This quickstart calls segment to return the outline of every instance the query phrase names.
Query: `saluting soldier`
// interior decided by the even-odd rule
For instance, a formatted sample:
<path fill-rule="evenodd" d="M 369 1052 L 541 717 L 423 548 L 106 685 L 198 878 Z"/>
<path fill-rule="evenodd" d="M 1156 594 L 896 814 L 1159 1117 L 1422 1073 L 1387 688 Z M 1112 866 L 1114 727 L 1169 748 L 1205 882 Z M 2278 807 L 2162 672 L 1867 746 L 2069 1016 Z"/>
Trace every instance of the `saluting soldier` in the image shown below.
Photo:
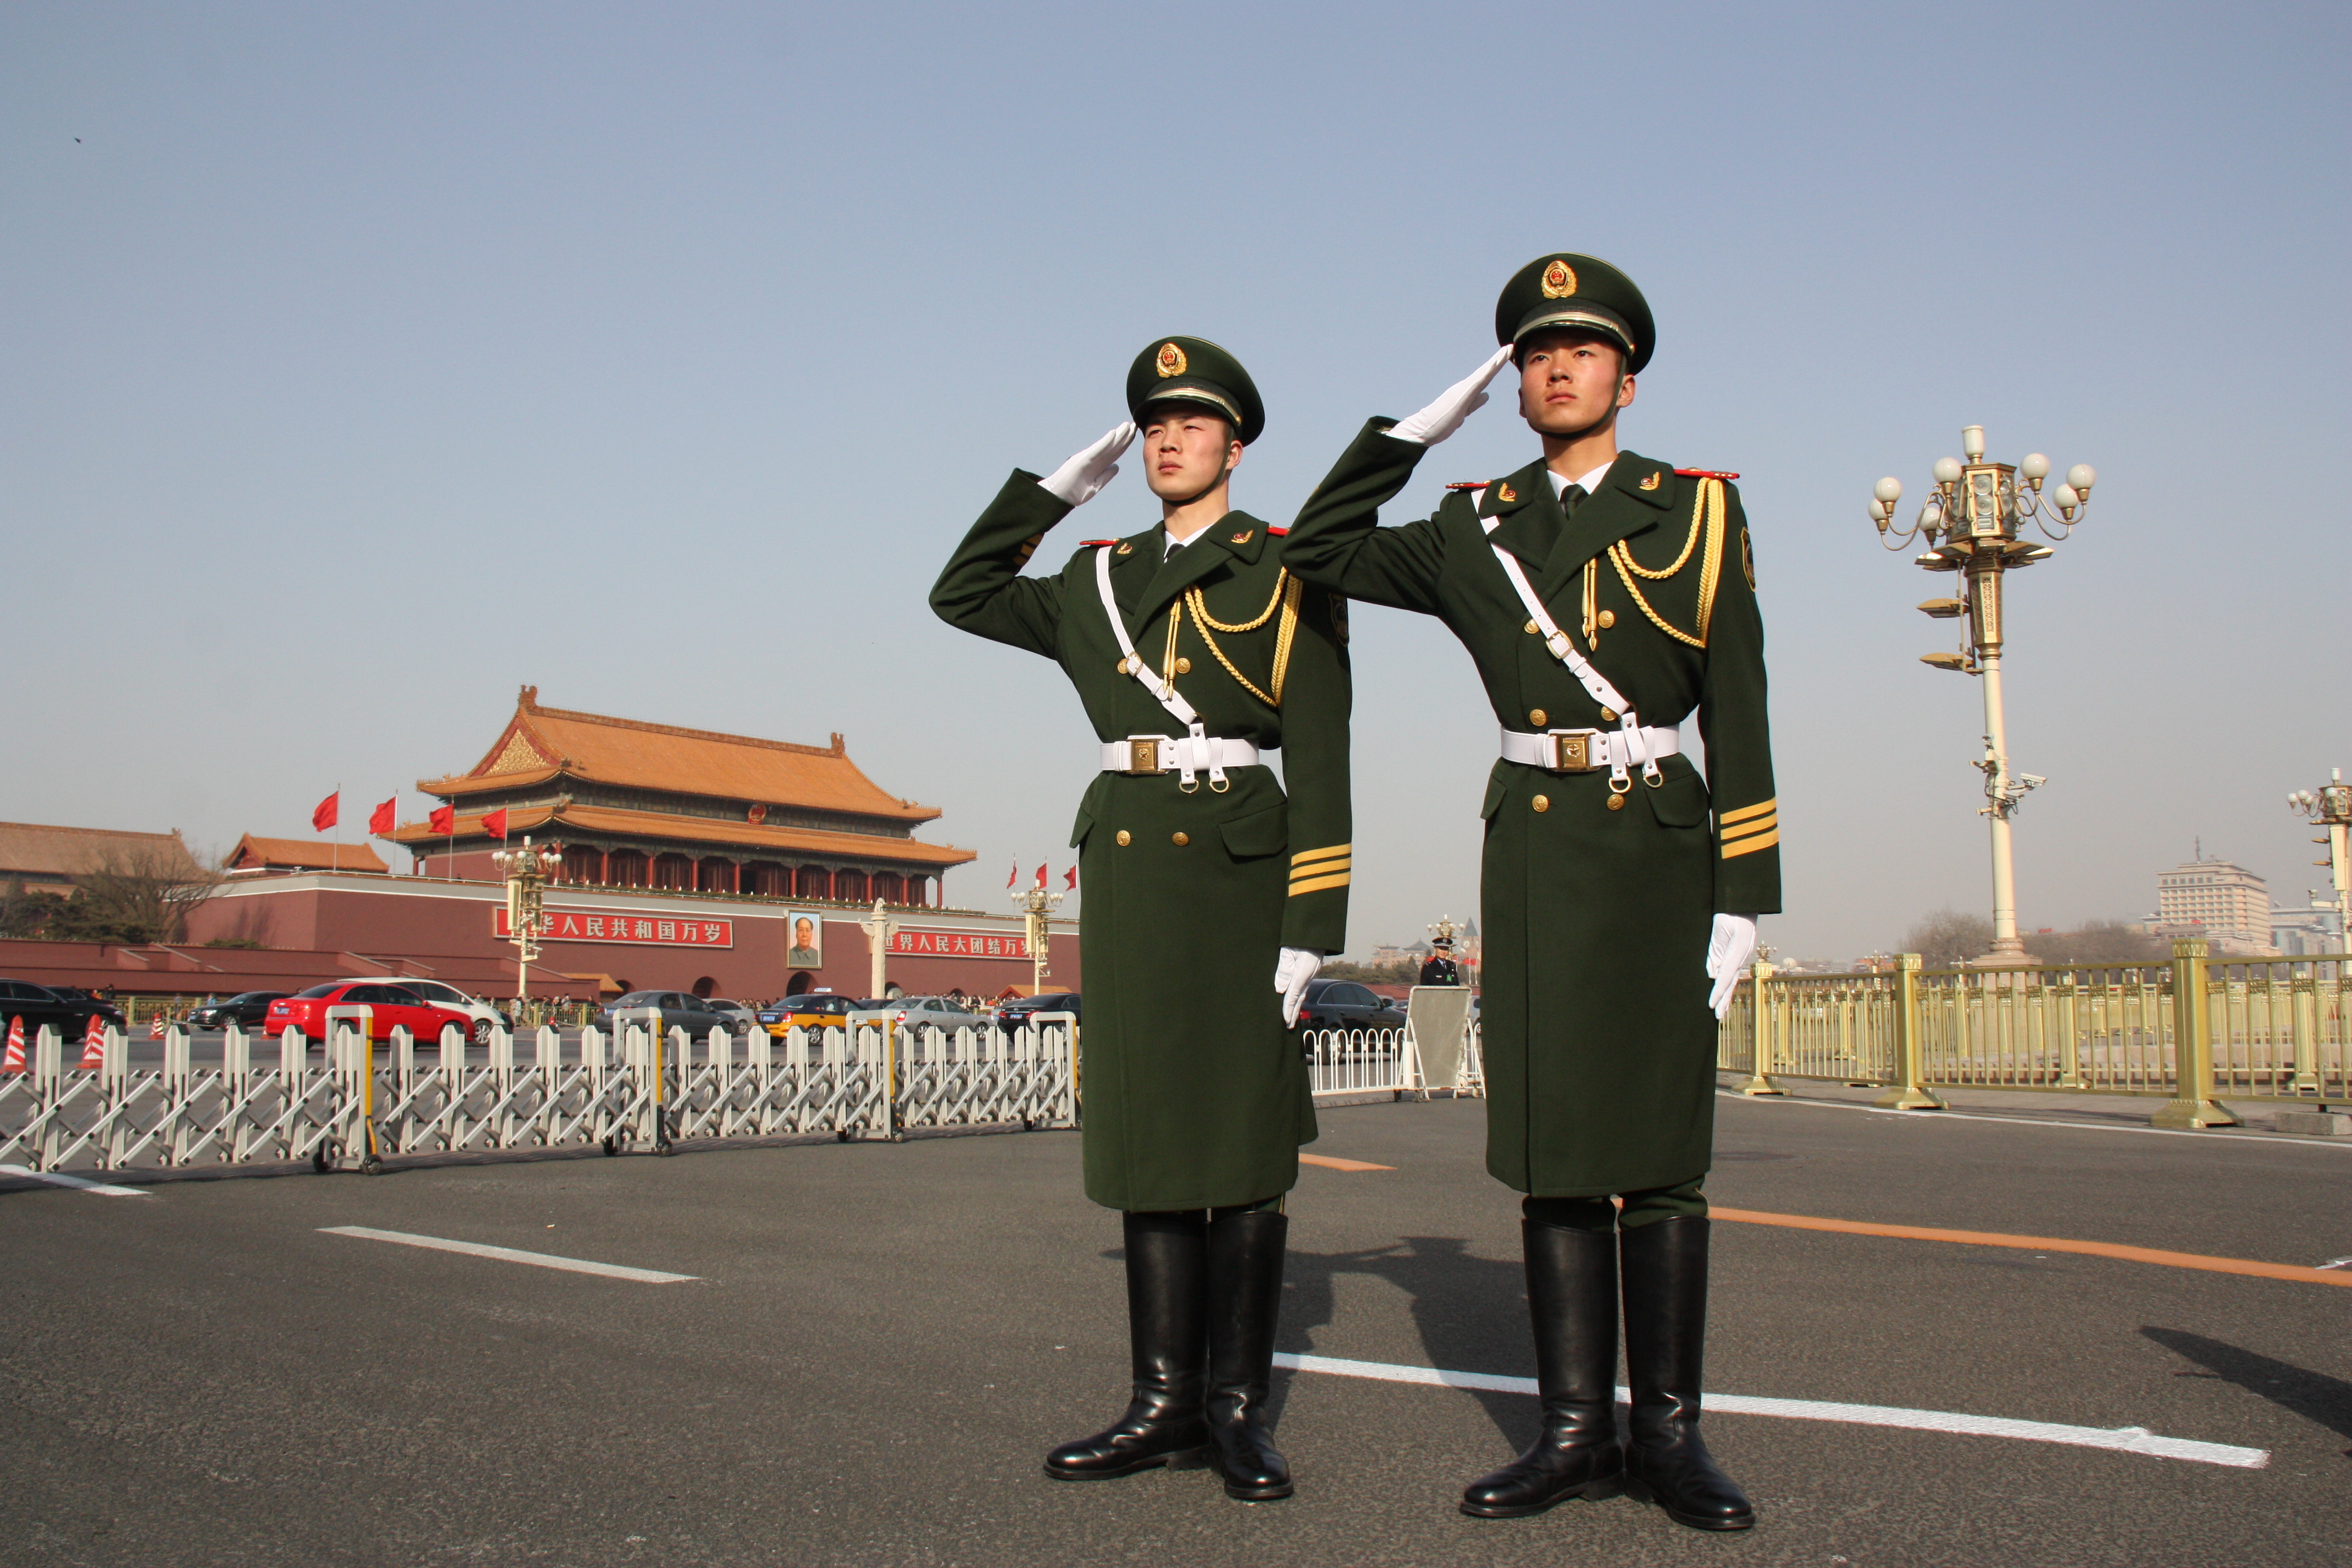
<path fill-rule="evenodd" d="M 1738 1531 L 1755 1522 L 1750 1502 L 1710 1458 L 1698 1432 L 1709 1236 L 1702 1180 L 1710 1164 L 1717 1022 L 1754 949 L 1756 915 L 1780 909 L 1778 834 L 1753 561 L 1733 475 L 1675 467 L 1617 447 L 1616 425 L 1655 345 L 1650 307 L 1629 278 L 1596 258 L 1556 252 L 1520 269 L 1500 294 L 1495 357 L 1410 420 L 1372 419 L 1311 500 L 1285 544 L 1284 563 L 1313 585 L 1441 617 L 1470 651 L 1502 730 L 1483 805 L 1484 1041 L 1490 1173 L 1524 1194 L 1522 1236 L 1543 1405 L 1543 1432 L 1525 1455 L 1466 1489 L 1464 1511 L 1505 1518 L 1629 1489 L 1694 1528 Z M 1427 451 L 1486 400 L 1486 383 L 1516 361 L 1521 414 L 1542 443 L 1542 458 L 1501 479 L 1456 487 L 1428 519 L 1386 529 L 1374 524 Z M 1621 1284 L 1632 1421 L 1622 1444 L 1612 1408 Z M 1706 748 L 1704 781 L 1682 752 L 1679 727 L 1695 710 Z"/>
<path fill-rule="evenodd" d="M 1123 1215 L 1133 1373 L 1132 1401 L 1116 1425 L 1048 1455 L 1046 1474 L 1066 1480 L 1106 1479 L 1157 1466 L 1213 1465 L 1231 1497 L 1261 1501 L 1292 1494 L 1291 1472 L 1264 1427 L 1297 1148 L 1318 1131 L 1305 1063 L 1291 1025 L 1322 954 L 1343 948 L 1350 854 L 1348 741 L 1349 679 L 1336 596 L 1303 584 L 1281 566 L 1276 529 L 1230 506 L 1230 476 L 1265 422 L 1252 378 L 1228 352 L 1198 337 L 1166 337 L 1147 346 L 1129 372 L 1127 422 L 1044 479 L 1017 468 L 962 542 L 931 593 L 933 609 L 952 626 L 1058 660 L 1076 689 L 1097 738 L 1087 753 L 1100 771 L 1081 799 L 1073 832 L 1086 891 L 1081 935 L 1085 993 L 1083 1156 L 1087 1195 Z M 1049 528 L 1107 485 L 1139 427 L 1148 484 L 1160 502 L 1160 521 L 1127 537 L 1085 541 L 1058 574 L 1020 574 Z M 1282 749 L 1283 781 L 1263 758 Z"/>

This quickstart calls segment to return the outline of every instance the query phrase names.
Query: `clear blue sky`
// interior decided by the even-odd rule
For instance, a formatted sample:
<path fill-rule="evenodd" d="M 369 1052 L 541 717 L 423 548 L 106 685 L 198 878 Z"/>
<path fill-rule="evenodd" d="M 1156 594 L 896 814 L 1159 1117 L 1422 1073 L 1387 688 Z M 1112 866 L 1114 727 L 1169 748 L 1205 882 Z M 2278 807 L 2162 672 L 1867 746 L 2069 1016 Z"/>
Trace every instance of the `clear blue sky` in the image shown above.
<path fill-rule="evenodd" d="M 2028 928 L 2142 912 L 2193 838 L 2265 874 L 2284 902 L 2323 877 L 2282 797 L 2347 764 L 2345 504 L 2347 15 L 2343 5 L 1607 6 L 143 6 L 18 3 L 0 11 L 0 514 L 9 570 L 0 816 L 186 832 L 200 847 L 307 829 L 310 805 L 341 781 L 349 812 L 478 758 L 527 681 L 551 704 L 819 743 L 835 729 L 885 788 L 947 808 L 932 836 L 981 850 L 950 893 L 993 903 L 1009 859 L 1055 864 L 1092 756 L 1076 702 L 1050 665 L 950 631 L 923 605 L 937 565 L 1013 465 L 1045 470 L 1118 419 L 1126 363 L 1153 335 L 1192 331 L 1239 353 L 1271 407 L 1236 501 L 1286 520 L 1369 414 L 1405 415 L 1483 358 L 1500 281 L 1540 250 L 1576 247 L 1616 260 L 1647 289 L 1661 342 L 1623 434 L 1648 455 L 1742 473 L 1769 625 L 1790 911 L 1766 931 L 1788 955 L 1853 956 L 1937 906 L 1987 903 L 1975 682 L 1915 662 L 1950 637 L 1911 607 L 1943 584 L 1878 549 L 1862 508 L 1883 472 L 1919 491 L 1966 422 L 1986 425 L 1996 455 L 2098 465 L 2090 523 L 2013 586 L 2010 690 L 2013 757 L 2050 780 L 2018 821 L 2021 901 Z M 1433 623 L 1368 609 L 1357 615 L 1357 948 L 1475 907 L 1477 804 L 1494 739 L 1466 658 Z M 1498 402 L 1427 462 L 1409 503 L 1525 462 L 1532 439 Z M 1046 543 L 1041 561 L 1155 516 L 1131 472 Z"/>

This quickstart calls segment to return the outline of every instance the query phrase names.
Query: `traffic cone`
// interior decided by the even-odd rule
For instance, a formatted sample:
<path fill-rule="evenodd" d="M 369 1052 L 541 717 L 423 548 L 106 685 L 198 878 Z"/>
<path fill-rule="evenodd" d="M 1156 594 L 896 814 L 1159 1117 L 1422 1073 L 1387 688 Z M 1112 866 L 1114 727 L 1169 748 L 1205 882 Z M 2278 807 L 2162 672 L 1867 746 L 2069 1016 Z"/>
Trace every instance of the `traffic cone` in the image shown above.
<path fill-rule="evenodd" d="M 23 1074 L 27 1070 L 25 1051 L 25 1035 L 22 1016 L 11 1016 L 6 1037 L 5 1059 L 0 1059 L 0 1073 Z"/>
<path fill-rule="evenodd" d="M 99 1070 L 104 1067 L 104 1022 L 101 1015 L 93 1014 L 89 1020 L 85 1034 L 84 1050 L 77 1066 L 79 1070 Z"/>
<path fill-rule="evenodd" d="M 166 1037 L 167 1019 L 162 1015 L 158 1015 L 151 1023 L 150 1039 L 161 1039 Z"/>

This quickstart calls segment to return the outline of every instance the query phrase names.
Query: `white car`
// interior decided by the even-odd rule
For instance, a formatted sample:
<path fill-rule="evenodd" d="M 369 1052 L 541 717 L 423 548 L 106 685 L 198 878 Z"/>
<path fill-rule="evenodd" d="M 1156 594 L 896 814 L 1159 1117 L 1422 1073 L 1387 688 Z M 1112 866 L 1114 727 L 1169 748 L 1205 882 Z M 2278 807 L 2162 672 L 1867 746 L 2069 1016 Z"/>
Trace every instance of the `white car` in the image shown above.
<path fill-rule="evenodd" d="M 469 1044 L 488 1045 L 493 1029 L 509 1026 L 506 1015 L 490 1005 L 443 983 L 402 975 L 352 977 L 360 983 L 391 984 L 404 987 L 426 1003 L 467 1014 L 472 1020 L 467 1032 Z"/>
<path fill-rule="evenodd" d="M 706 1005 L 709 1010 L 730 1020 L 728 1026 L 730 1034 L 746 1034 L 761 1029 L 757 1014 L 751 1009 L 738 1002 L 728 1000 L 710 1000 Z"/>
<path fill-rule="evenodd" d="M 889 1001 L 887 1005 L 896 1021 L 903 1027 L 913 1028 L 934 1026 L 950 1031 L 961 1028 L 986 1029 L 991 1019 L 955 998 L 941 996 L 901 996 Z"/>

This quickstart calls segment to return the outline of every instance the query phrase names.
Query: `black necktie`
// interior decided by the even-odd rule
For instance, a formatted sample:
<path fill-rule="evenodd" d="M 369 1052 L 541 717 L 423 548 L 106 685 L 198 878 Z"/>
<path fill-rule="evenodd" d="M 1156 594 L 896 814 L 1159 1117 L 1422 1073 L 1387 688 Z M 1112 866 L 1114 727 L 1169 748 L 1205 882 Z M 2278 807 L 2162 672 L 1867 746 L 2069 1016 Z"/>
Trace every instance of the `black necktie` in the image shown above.
<path fill-rule="evenodd" d="M 1559 500 L 1564 517 L 1571 518 L 1580 502 L 1588 497 L 1588 492 L 1580 484 L 1570 483 L 1563 488 Z"/>

